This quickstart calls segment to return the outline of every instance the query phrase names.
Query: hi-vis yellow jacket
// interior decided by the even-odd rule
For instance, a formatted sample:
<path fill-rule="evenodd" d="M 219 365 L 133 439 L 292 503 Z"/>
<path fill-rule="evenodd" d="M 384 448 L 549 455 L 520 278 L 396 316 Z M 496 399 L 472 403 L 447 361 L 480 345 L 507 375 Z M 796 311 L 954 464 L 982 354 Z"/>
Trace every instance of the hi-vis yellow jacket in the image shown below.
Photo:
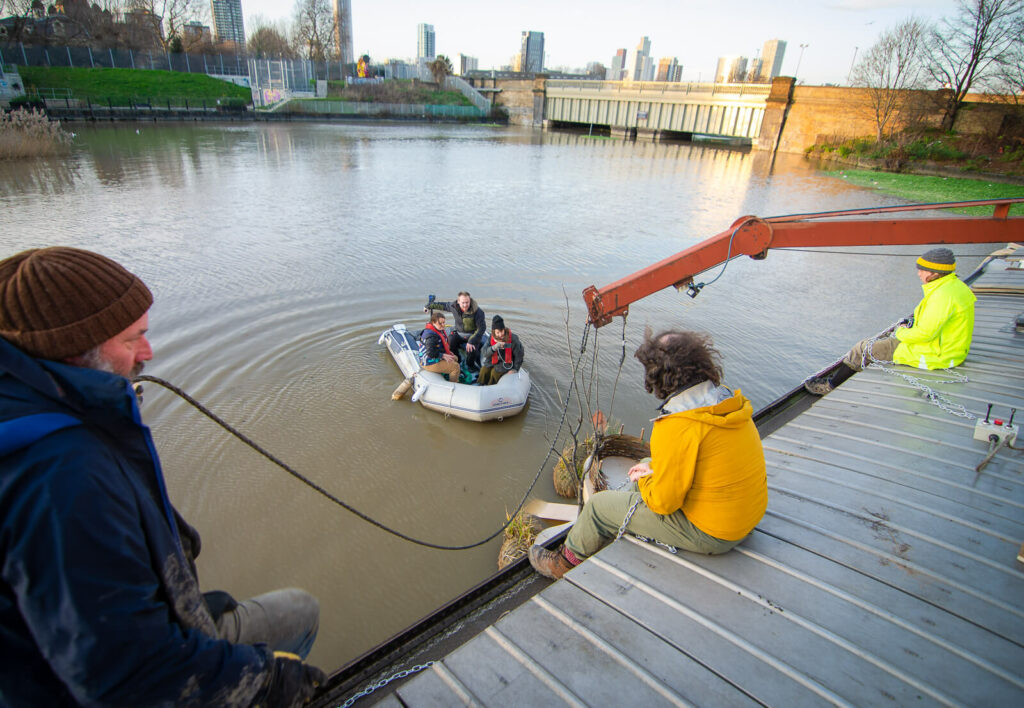
<path fill-rule="evenodd" d="M 926 369 L 932 369 L 956 366 L 963 362 L 969 351 L 973 331 L 975 294 L 954 274 L 950 274 L 923 284 L 924 297 L 915 309 L 913 327 L 896 329 L 895 336 L 901 341 L 893 355 L 895 363 Z"/>
<path fill-rule="evenodd" d="M 674 413 L 656 419 L 651 432 L 651 474 L 641 478 L 638 483 L 645 504 L 657 514 L 666 515 L 680 510 L 700 530 L 720 540 L 739 540 L 749 534 L 765 514 L 767 500 L 766 468 L 760 437 L 752 419 L 752 405 L 737 389 L 733 396 L 715 405 Z"/>

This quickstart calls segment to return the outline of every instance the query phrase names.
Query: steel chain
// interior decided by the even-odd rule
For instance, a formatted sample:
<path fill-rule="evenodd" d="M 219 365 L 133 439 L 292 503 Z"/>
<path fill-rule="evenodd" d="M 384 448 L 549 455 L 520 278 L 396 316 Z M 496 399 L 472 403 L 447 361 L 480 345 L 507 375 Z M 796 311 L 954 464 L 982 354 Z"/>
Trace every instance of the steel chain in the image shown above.
<path fill-rule="evenodd" d="M 355 702 L 361 698 L 371 694 L 377 690 L 386 686 L 394 681 L 419 672 L 434 665 L 436 661 L 429 661 L 424 664 L 420 664 L 398 672 L 376 683 L 371 685 L 362 691 L 352 696 L 343 704 L 341 708 L 350 708 Z"/>
<path fill-rule="evenodd" d="M 635 511 L 642 500 L 642 496 L 638 498 L 632 505 L 628 511 L 617 533 L 615 540 L 619 540 L 624 534 L 630 520 Z"/>
<path fill-rule="evenodd" d="M 904 380 L 913 387 L 921 391 L 929 401 L 940 409 L 952 415 L 970 420 L 977 420 L 977 416 L 969 412 L 962 404 L 956 403 L 932 388 L 916 377 L 887 366 L 896 362 L 877 359 L 873 353 L 873 344 L 894 329 L 894 327 L 869 340 L 861 363 L 864 368 L 878 369 L 886 373 Z M 942 371 L 953 378 L 932 381 L 933 384 L 954 383 L 969 383 L 969 378 L 965 375 L 954 371 L 951 366 Z"/>

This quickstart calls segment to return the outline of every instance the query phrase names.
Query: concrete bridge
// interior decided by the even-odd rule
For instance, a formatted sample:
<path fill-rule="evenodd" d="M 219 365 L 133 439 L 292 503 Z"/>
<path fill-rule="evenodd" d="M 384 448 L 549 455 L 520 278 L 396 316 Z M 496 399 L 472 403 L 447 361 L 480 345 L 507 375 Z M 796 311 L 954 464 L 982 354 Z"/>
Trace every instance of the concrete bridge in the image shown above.
<path fill-rule="evenodd" d="M 759 138 L 771 88 L 771 84 L 733 84 L 557 80 L 547 79 L 544 86 L 543 107 L 543 123 L 544 127 L 593 126 L 607 126 L 613 136 L 653 139 L 690 139 L 694 134 L 727 138 L 750 144 Z"/>

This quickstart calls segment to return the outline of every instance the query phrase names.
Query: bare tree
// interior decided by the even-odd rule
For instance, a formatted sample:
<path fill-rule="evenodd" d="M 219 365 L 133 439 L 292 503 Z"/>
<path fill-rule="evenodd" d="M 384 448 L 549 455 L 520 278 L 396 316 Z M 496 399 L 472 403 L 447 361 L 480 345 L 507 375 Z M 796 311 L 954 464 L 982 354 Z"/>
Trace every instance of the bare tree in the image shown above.
<path fill-rule="evenodd" d="M 287 38 L 287 29 L 280 25 L 268 21 L 261 16 L 255 16 L 250 23 L 249 34 L 246 44 L 249 54 L 257 57 L 295 59 L 298 55 Z"/>
<path fill-rule="evenodd" d="M 975 83 L 990 79 L 994 68 L 1012 47 L 1021 42 L 1021 17 L 1024 12 L 1024 0 L 958 0 L 958 14 L 952 18 L 947 18 L 931 33 L 927 68 L 932 78 L 947 92 L 942 123 L 943 130 L 951 131 L 969 90 Z"/>
<path fill-rule="evenodd" d="M 866 87 L 868 107 L 876 126 L 876 140 L 880 142 L 894 131 L 896 127 L 904 122 L 906 110 L 913 99 L 912 91 L 923 87 L 924 68 L 922 63 L 923 45 L 929 29 L 921 20 L 912 17 L 891 28 L 886 30 L 870 48 L 856 66 L 853 75 L 854 85 Z"/>
<path fill-rule="evenodd" d="M 172 45 L 179 46 L 184 33 L 184 26 L 187 22 L 204 16 L 208 5 L 202 0 L 127 0 L 127 10 L 133 12 L 134 22 L 149 24 L 154 38 L 165 51 L 171 51 Z"/>
<path fill-rule="evenodd" d="M 335 19 L 331 0 L 295 0 L 293 34 L 296 49 L 300 48 L 303 55 L 310 60 L 323 61 L 334 55 Z"/>
<path fill-rule="evenodd" d="M 993 83 L 993 87 L 1001 94 L 1008 97 L 1013 103 L 1019 107 L 1024 103 L 1024 40 L 1013 44 L 998 60 Z M 1024 18 L 1022 18 L 1018 36 L 1024 37 Z"/>

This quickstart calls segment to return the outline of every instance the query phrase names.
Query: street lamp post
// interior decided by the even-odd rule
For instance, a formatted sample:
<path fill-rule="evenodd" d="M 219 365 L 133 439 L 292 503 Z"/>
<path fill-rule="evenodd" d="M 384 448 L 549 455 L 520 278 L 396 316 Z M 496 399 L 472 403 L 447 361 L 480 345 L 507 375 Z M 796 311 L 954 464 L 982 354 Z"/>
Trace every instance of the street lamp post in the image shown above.
<path fill-rule="evenodd" d="M 808 44 L 800 44 L 800 54 L 798 60 L 797 68 L 796 69 L 794 78 L 798 79 L 800 65 L 802 61 L 802 57 L 805 49 L 810 45 Z"/>

